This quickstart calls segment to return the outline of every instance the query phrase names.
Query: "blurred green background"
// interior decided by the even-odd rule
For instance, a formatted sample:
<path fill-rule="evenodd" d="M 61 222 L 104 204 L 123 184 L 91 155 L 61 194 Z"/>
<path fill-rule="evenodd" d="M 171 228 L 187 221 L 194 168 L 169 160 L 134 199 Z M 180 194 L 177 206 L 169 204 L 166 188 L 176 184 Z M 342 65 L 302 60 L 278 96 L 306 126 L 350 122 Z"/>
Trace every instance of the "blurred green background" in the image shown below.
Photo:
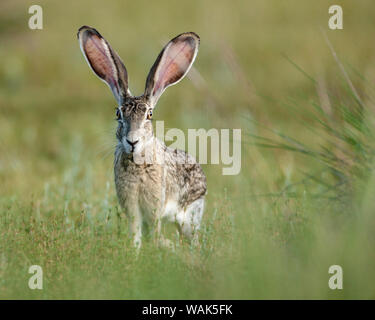
<path fill-rule="evenodd" d="M 297 299 L 375 298 L 374 210 L 373 147 L 375 60 L 375 7 L 372 0 L 339 0 L 344 12 L 344 30 L 328 29 L 328 10 L 333 1 L 277 1 L 112 1 L 18 1 L 2 0 L 0 7 L 0 298 L 74 298 L 158 298 Z M 203 165 L 208 183 L 208 196 L 199 250 L 181 242 L 175 253 L 155 248 L 151 243 L 146 243 L 137 261 L 129 245 L 126 222 L 117 202 L 113 181 L 113 153 L 115 145 L 115 102 L 109 89 L 91 73 L 79 49 L 76 33 L 81 25 L 94 26 L 121 56 L 128 70 L 131 92 L 142 94 L 147 73 L 164 44 L 178 33 L 193 31 L 201 36 L 201 44 L 193 74 L 165 92 L 154 114 L 155 120 L 165 120 L 166 128 L 242 128 L 242 170 L 238 176 L 221 176 L 221 165 Z M 44 289 L 40 291 L 28 289 L 28 267 L 33 264 L 42 265 L 44 272 Z M 328 267 L 337 264 L 344 268 L 344 290 L 328 289 Z M 28 9 L 34 3 L 43 7 L 43 30 L 30 30 Z"/>

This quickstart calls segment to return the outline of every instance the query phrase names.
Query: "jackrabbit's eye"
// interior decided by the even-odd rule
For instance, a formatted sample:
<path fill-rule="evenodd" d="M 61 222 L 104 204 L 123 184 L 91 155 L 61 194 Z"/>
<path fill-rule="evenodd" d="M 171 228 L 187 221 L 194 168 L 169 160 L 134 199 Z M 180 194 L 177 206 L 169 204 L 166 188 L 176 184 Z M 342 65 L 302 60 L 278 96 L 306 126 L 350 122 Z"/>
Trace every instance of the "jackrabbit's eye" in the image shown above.
<path fill-rule="evenodd" d="M 152 111 L 150 108 L 147 113 L 147 119 L 150 120 L 152 119 Z"/>
<path fill-rule="evenodd" d="M 120 116 L 121 117 L 119 109 L 116 109 L 116 116 L 117 120 L 120 120 Z"/>
<path fill-rule="evenodd" d="M 120 108 L 116 108 L 116 120 L 121 120 L 121 112 L 122 111 L 123 112 L 124 111 L 124 107 L 121 107 L 121 110 L 120 112 Z"/>

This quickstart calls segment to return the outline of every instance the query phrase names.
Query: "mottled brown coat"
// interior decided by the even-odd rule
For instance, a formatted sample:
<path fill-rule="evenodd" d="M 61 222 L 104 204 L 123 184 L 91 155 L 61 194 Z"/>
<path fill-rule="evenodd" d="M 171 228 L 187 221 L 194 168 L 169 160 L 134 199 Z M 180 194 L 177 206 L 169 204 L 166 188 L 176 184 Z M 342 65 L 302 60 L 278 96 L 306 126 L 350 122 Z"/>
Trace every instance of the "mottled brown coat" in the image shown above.
<path fill-rule="evenodd" d="M 157 238 L 162 243 L 167 243 L 160 234 L 162 220 L 176 223 L 180 232 L 188 238 L 196 240 L 196 232 L 200 226 L 204 208 L 204 199 L 206 192 L 206 178 L 201 167 L 192 156 L 181 150 L 175 150 L 168 147 L 154 136 L 152 126 L 152 113 L 159 98 L 167 87 L 180 81 L 186 74 L 195 60 L 199 45 L 199 38 L 196 34 L 191 32 L 182 34 L 172 39 L 162 50 L 151 69 L 146 81 L 145 93 L 141 96 L 137 97 L 132 96 L 128 87 L 128 78 L 126 68 L 117 54 L 103 37 L 94 29 L 83 25 L 78 32 L 78 37 L 82 51 L 89 65 L 97 76 L 109 85 L 118 103 L 117 114 L 118 128 L 116 134 L 118 142 L 115 153 L 114 169 L 116 190 L 120 204 L 125 211 L 129 219 L 130 232 L 138 249 L 141 244 L 142 235 L 147 228 L 157 233 Z"/>

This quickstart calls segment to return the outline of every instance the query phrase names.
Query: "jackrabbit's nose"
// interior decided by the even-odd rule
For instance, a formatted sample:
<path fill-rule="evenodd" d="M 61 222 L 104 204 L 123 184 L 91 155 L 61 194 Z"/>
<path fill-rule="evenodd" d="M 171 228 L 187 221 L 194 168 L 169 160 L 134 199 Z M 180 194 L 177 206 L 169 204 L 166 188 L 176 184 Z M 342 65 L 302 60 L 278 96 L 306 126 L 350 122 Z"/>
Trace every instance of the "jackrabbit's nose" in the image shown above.
<path fill-rule="evenodd" d="M 139 140 L 134 141 L 132 142 L 127 139 L 126 140 L 131 146 L 135 146 L 138 142 Z"/>

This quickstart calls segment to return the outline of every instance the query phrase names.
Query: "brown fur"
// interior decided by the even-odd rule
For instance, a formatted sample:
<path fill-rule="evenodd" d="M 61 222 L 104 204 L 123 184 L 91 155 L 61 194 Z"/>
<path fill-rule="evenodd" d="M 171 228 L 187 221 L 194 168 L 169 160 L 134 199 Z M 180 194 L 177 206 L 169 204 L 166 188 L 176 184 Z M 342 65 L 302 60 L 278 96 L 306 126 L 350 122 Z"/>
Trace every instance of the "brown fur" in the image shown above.
<path fill-rule="evenodd" d="M 181 150 L 175 150 L 168 147 L 154 136 L 150 116 L 159 97 L 167 87 L 176 83 L 185 76 L 192 64 L 198 51 L 199 37 L 193 33 L 182 34 L 172 39 L 160 53 L 147 78 L 145 91 L 144 95 L 137 97 L 132 96 L 128 88 L 127 70 L 115 52 L 95 29 L 85 26 L 79 29 L 78 35 L 82 51 L 94 72 L 109 85 L 119 104 L 117 112 L 118 116 L 118 126 L 116 134 L 118 142 L 115 153 L 114 168 L 116 191 L 121 206 L 125 211 L 129 219 L 130 232 L 134 239 L 134 243 L 139 249 L 144 226 L 156 231 L 158 238 L 162 238 L 160 234 L 161 221 L 166 220 L 177 223 L 181 232 L 190 239 L 194 239 L 194 232 L 199 228 L 202 216 L 206 191 L 206 178 L 201 167 L 192 156 Z M 135 160 L 147 154 L 150 161 L 139 162 Z"/>

